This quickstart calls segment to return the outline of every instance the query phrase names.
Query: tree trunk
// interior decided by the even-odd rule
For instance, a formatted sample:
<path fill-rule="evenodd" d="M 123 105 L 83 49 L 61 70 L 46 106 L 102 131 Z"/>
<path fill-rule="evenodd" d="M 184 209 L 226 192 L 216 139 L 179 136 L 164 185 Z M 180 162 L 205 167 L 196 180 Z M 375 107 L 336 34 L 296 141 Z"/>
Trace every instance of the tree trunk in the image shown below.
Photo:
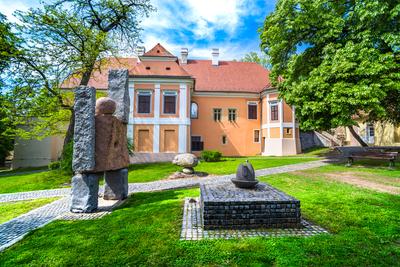
<path fill-rule="evenodd" d="M 63 145 L 63 152 L 64 152 L 67 145 L 72 141 L 73 141 L 74 130 L 75 120 L 74 108 L 72 108 L 71 111 L 71 116 L 69 121 L 69 125 L 67 130 Z"/>
<path fill-rule="evenodd" d="M 353 127 L 354 126 L 348 126 L 348 128 L 353 137 L 357 140 L 362 147 L 368 147 L 368 144 L 361 139 L 361 138 L 356 132 Z"/>

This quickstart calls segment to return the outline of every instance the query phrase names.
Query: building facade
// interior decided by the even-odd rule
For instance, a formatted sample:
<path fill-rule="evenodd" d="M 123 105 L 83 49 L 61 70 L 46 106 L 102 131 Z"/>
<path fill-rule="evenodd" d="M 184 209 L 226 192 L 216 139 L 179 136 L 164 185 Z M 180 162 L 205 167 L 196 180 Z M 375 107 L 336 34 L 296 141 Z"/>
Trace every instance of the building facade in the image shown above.
<path fill-rule="evenodd" d="M 99 90 L 106 90 L 108 69 L 115 68 L 127 68 L 129 72 L 130 116 L 128 128 L 128 137 L 133 141 L 135 153 L 182 153 L 191 152 L 199 155 L 202 150 L 217 150 L 226 156 L 281 155 L 292 155 L 300 152 L 299 130 L 295 118 L 294 109 L 278 98 L 278 92 L 271 85 L 269 79 L 269 71 L 256 63 L 219 60 L 219 49 L 212 49 L 211 60 L 193 60 L 188 58 L 188 50 L 183 47 L 179 58 L 169 52 L 162 45 L 158 44 L 147 52 L 142 49 L 138 49 L 138 58 L 111 58 L 94 74 L 88 84 Z M 74 88 L 79 81 L 71 79 L 63 84 L 63 88 Z"/>

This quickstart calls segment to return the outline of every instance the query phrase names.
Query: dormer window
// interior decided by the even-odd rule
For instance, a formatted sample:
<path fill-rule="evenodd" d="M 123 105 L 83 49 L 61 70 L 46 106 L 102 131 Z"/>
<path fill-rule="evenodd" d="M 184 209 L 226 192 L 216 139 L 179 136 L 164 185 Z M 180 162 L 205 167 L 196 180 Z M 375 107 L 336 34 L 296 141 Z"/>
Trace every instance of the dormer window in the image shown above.
<path fill-rule="evenodd" d="M 150 66 L 146 66 L 146 70 L 150 70 L 151 69 Z"/>
<path fill-rule="evenodd" d="M 171 70 L 171 68 L 170 67 L 166 67 L 166 70 Z"/>

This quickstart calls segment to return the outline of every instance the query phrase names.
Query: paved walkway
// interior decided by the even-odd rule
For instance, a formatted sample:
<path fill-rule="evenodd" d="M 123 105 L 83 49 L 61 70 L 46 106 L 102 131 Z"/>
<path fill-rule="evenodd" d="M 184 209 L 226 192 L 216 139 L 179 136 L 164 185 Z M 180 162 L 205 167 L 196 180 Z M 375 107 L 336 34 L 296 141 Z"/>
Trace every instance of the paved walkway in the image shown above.
<path fill-rule="evenodd" d="M 43 226 L 69 212 L 69 200 L 70 188 L 57 189 L 5 194 L 0 194 L 0 202 L 8 202 L 32 199 L 39 198 L 43 198 L 59 196 L 64 196 L 63 198 L 29 212 L 0 225 L 0 252 L 23 238 L 30 231 Z M 140 192 L 150 192 L 198 186 L 201 183 L 216 183 L 228 181 L 236 175 L 231 173 L 230 175 L 218 176 L 203 178 L 196 178 L 169 180 L 163 180 L 146 183 L 129 183 L 129 194 Z M 302 170 L 323 166 L 328 164 L 325 160 L 302 163 L 258 170 L 256 172 L 256 176 L 262 176 Z M 103 189 L 101 187 L 100 195 Z"/>

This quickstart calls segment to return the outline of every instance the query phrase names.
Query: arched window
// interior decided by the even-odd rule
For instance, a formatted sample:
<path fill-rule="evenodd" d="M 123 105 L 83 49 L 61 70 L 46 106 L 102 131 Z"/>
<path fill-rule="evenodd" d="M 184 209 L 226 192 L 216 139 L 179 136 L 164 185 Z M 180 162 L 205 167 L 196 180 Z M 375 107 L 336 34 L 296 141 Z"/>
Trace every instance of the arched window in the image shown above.
<path fill-rule="evenodd" d="M 193 119 L 197 119 L 198 117 L 198 107 L 197 103 L 193 102 L 191 104 L 190 113 L 190 117 Z"/>

